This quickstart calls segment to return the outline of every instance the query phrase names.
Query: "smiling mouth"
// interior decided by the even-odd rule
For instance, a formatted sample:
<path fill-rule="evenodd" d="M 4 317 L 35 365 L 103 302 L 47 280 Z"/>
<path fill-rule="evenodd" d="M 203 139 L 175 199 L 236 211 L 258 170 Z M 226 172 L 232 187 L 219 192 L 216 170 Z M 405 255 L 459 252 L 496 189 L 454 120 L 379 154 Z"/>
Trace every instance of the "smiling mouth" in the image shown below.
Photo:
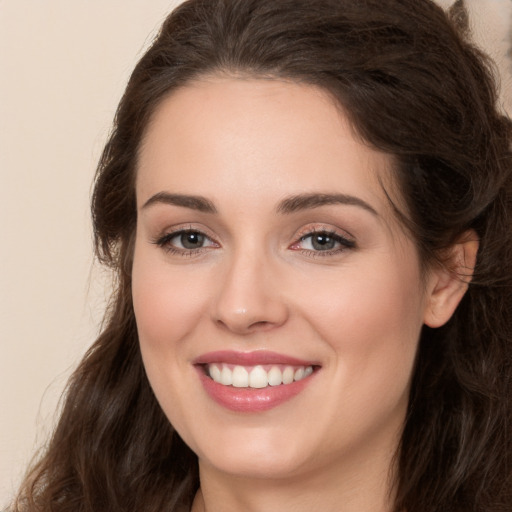
<path fill-rule="evenodd" d="M 239 413 L 260 413 L 277 407 L 300 394 L 308 387 L 321 368 L 320 362 L 315 361 L 298 359 L 289 355 L 276 353 L 271 351 L 259 351 L 245 352 L 225 350 L 206 353 L 196 358 L 193 362 L 205 391 L 209 397 L 226 409 Z"/>
<path fill-rule="evenodd" d="M 246 366 L 223 363 L 212 363 L 204 365 L 204 373 L 215 382 L 224 386 L 230 386 L 236 388 L 252 388 L 259 389 L 287 385 L 304 379 L 311 375 L 315 369 L 314 365 L 305 366 L 279 365 L 281 364 L 267 365 Z"/>

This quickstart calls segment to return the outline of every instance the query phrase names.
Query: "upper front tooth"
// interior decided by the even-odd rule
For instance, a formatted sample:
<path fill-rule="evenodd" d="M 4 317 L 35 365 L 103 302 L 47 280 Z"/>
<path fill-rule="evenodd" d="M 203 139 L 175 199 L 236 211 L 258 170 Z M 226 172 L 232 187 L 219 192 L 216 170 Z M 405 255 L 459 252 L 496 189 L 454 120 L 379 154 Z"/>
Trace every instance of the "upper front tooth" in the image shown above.
<path fill-rule="evenodd" d="M 284 369 L 282 379 L 283 384 L 289 384 L 293 382 L 294 378 L 294 369 L 290 366 L 288 366 Z"/>
<path fill-rule="evenodd" d="M 297 369 L 294 374 L 294 380 L 297 381 L 301 380 L 303 377 L 304 379 L 305 371 L 303 367 L 301 367 Z"/>
<path fill-rule="evenodd" d="M 232 385 L 233 380 L 232 373 L 232 372 L 228 366 L 222 364 L 221 379 L 220 383 L 226 386 Z"/>
<path fill-rule="evenodd" d="M 249 387 L 254 388 L 263 388 L 267 386 L 268 382 L 267 372 L 260 366 L 255 366 L 251 371 L 249 375 Z"/>
<path fill-rule="evenodd" d="M 218 366 L 214 364 L 215 365 L 210 365 L 209 370 L 209 374 L 212 379 L 216 382 L 220 383 L 221 381 L 221 371 Z"/>
<path fill-rule="evenodd" d="M 234 366 L 232 373 L 232 385 L 235 387 L 249 387 L 249 374 L 247 370 L 242 366 Z"/>
<path fill-rule="evenodd" d="M 231 367 L 227 364 L 218 364 L 210 364 L 208 368 L 208 373 L 212 379 L 216 382 L 226 386 L 232 386 L 240 388 L 263 388 L 267 386 L 277 386 L 283 384 L 289 384 L 295 381 L 299 381 L 313 373 L 313 366 L 299 367 L 286 366 L 283 371 L 281 366 L 273 365 L 268 372 L 260 364 L 252 368 L 252 369 L 237 365 Z"/>
<path fill-rule="evenodd" d="M 268 373 L 268 381 L 269 385 L 274 386 L 276 386 L 282 384 L 282 373 L 279 367 L 275 366 L 273 366 Z"/>

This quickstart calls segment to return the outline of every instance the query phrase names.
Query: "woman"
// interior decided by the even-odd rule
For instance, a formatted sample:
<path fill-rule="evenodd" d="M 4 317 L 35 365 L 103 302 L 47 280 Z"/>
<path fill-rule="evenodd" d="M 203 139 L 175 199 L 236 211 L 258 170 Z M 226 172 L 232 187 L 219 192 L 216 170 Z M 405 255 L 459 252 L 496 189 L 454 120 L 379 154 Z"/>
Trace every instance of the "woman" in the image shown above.
<path fill-rule="evenodd" d="M 511 304 L 511 123 L 496 111 L 496 93 L 486 58 L 460 37 L 442 11 L 428 0 L 320 0 L 190 0 L 171 14 L 151 48 L 137 65 L 117 112 L 114 129 L 100 162 L 92 203 L 98 258 L 117 271 L 118 281 L 105 329 L 71 379 L 62 416 L 45 456 L 28 476 L 14 510 L 138 510 L 215 511 L 222 510 L 429 511 L 508 511 L 512 505 L 510 459 Z"/>

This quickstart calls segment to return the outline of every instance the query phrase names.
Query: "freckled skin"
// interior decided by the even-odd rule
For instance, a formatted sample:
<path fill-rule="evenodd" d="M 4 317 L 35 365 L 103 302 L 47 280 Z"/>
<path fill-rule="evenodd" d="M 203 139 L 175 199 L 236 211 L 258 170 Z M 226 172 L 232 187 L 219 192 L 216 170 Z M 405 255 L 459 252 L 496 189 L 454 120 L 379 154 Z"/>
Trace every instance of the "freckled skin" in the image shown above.
<path fill-rule="evenodd" d="M 383 510 L 387 488 L 386 476 L 403 424 L 419 333 L 429 311 L 430 293 L 437 283 L 434 272 L 422 283 L 417 251 L 393 215 L 378 178 L 389 182 L 392 159 L 355 139 L 343 115 L 326 95 L 313 87 L 277 81 L 210 78 L 199 81 L 173 93 L 159 107 L 148 130 L 141 152 L 136 187 L 139 210 L 133 270 L 133 296 L 142 353 L 149 380 L 166 415 L 186 442 L 199 456 L 203 491 L 207 483 L 215 482 L 215 489 L 226 488 L 233 476 L 247 481 L 286 481 L 291 490 L 296 482 L 312 490 L 323 493 L 326 509 L 336 493 L 352 494 L 345 502 L 360 510 Z M 213 402 L 204 390 L 192 361 L 203 353 L 218 350 L 252 351 L 269 350 L 302 359 L 318 361 L 321 367 L 310 384 L 294 398 L 266 412 L 247 414 L 230 411 Z M 372 206 L 376 215 L 358 206 L 334 204 L 284 214 L 276 213 L 276 206 L 289 195 L 313 193 L 354 195 Z M 149 197 L 161 192 L 201 196 L 214 203 L 217 213 L 202 212 L 187 207 L 158 203 L 142 208 Z M 307 233 L 322 231 L 350 238 L 355 247 L 336 246 L 331 253 L 313 249 Z M 154 242 L 179 229 L 196 230 L 207 235 L 199 250 L 184 248 L 178 235 L 163 247 Z M 342 481 L 352 482 L 348 493 Z"/>

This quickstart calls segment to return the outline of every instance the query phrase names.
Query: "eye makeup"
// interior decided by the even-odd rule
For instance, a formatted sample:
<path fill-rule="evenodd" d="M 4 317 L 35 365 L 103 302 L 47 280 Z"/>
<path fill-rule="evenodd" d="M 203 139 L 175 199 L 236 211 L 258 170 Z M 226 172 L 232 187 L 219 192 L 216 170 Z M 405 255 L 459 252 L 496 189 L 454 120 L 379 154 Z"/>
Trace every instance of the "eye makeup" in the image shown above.
<path fill-rule="evenodd" d="M 354 240 L 340 233 L 331 227 L 316 226 L 303 228 L 297 236 L 298 239 L 288 246 L 289 250 L 300 252 L 306 256 L 317 257 L 326 257 L 338 255 L 344 251 L 353 249 L 357 246 Z M 189 225 L 185 228 L 179 227 L 151 240 L 151 242 L 171 254 L 179 256 L 190 257 L 202 254 L 206 251 L 221 248 L 220 244 L 202 230 Z"/>

